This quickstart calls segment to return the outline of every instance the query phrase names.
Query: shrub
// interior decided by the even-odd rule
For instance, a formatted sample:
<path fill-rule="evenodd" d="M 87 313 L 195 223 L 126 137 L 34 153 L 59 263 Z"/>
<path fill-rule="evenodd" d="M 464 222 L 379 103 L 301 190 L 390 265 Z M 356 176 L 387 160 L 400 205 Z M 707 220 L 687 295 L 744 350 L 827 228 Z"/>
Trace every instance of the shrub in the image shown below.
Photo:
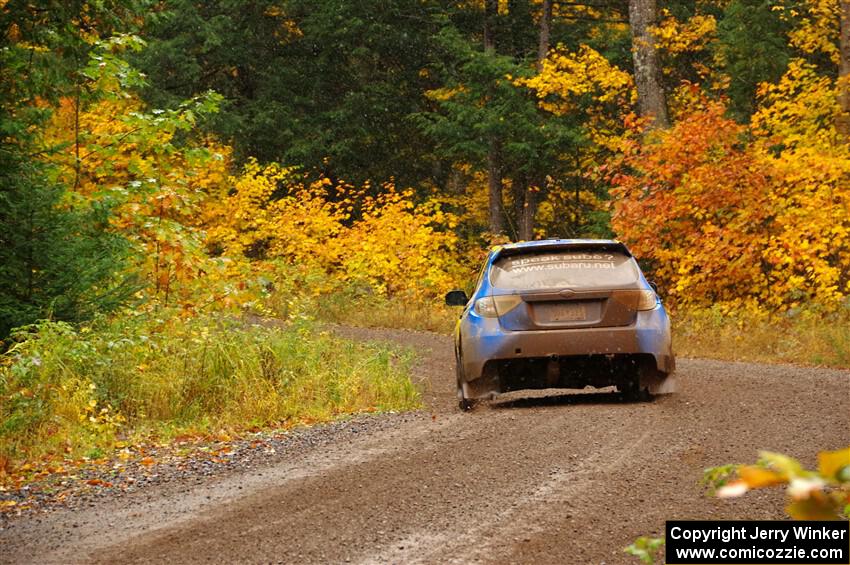
<path fill-rule="evenodd" d="M 18 330 L 14 335 L 17 342 L 0 360 L 0 457 L 22 459 L 46 454 L 83 453 L 95 448 L 109 448 L 118 438 L 141 434 L 169 435 L 179 432 L 246 428 L 327 420 L 350 412 L 410 409 L 418 405 L 418 394 L 409 377 L 409 354 L 381 345 L 345 341 L 326 332 L 318 332 L 305 320 L 289 325 L 249 325 L 237 319 L 174 318 L 162 313 L 159 317 L 144 315 L 100 322 L 77 330 L 62 322 L 44 322 Z"/>
<path fill-rule="evenodd" d="M 320 272 L 339 283 L 367 286 L 379 294 L 413 293 L 434 297 L 450 289 L 463 269 L 459 257 L 459 240 L 452 230 L 458 220 L 444 210 L 436 199 L 416 205 L 411 191 L 399 191 L 391 184 L 382 185 L 379 197 L 367 197 L 368 185 L 356 188 L 341 182 L 334 184 L 325 178 L 306 185 L 295 171 L 272 164 L 264 167 L 250 160 L 239 177 L 231 179 L 233 190 L 222 198 L 222 202 L 209 202 L 215 209 L 208 230 L 208 247 L 222 249 L 228 256 L 281 262 L 312 272 Z"/>

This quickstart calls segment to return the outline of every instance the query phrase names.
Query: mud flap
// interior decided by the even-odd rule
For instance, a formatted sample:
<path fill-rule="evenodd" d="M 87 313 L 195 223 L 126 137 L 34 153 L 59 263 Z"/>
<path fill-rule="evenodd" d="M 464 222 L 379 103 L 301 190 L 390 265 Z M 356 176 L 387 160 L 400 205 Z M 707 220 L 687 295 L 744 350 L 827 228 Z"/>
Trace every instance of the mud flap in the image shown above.
<path fill-rule="evenodd" d="M 658 371 L 640 371 L 640 390 L 647 390 L 651 396 L 671 394 L 677 392 L 677 383 L 675 374 L 665 374 Z"/>
<path fill-rule="evenodd" d="M 464 382 L 462 386 L 465 394 L 467 398 L 480 400 L 487 399 L 492 399 L 497 395 L 501 393 L 501 383 L 497 365 L 494 363 L 487 363 L 484 368 L 483 374 L 480 378 L 470 381 Z"/>

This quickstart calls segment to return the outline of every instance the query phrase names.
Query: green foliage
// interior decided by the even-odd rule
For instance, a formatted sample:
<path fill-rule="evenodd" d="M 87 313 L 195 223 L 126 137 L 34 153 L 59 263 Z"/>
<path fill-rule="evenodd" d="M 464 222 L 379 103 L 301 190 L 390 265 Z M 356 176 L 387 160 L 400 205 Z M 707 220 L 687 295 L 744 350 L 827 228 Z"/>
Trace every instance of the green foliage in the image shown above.
<path fill-rule="evenodd" d="M 501 145 L 500 158 L 504 174 L 511 179 L 523 174 L 530 178 L 547 172 L 554 175 L 558 163 L 558 156 L 581 142 L 582 136 L 577 124 L 561 119 L 547 119 L 538 109 L 536 99 L 526 90 L 514 84 L 511 77 L 529 76 L 533 70 L 528 61 L 517 62 L 512 56 L 484 52 L 451 27 L 445 27 L 437 37 L 446 63 L 434 64 L 433 73 L 441 79 L 442 86 L 427 93 L 436 106 L 435 111 L 415 116 L 418 125 L 435 141 L 438 153 L 447 159 L 473 163 L 483 168 L 491 139 L 497 139 Z"/>
<path fill-rule="evenodd" d="M 282 425 L 327 420 L 344 413 L 408 409 L 418 406 L 418 394 L 409 377 L 410 355 L 381 345 L 350 342 L 318 330 L 303 320 L 291 325 L 251 325 L 241 321 L 210 318 L 178 319 L 170 312 L 160 312 L 158 316 L 130 315 L 122 319 L 102 320 L 78 330 L 62 322 L 44 322 L 18 330 L 14 335 L 15 344 L 0 360 L 0 456 L 18 460 L 43 454 L 86 453 L 93 449 L 108 449 L 120 437 L 150 433 L 171 434 L 184 431 L 244 430 L 255 426 Z"/>
<path fill-rule="evenodd" d="M 301 165 L 308 170 L 358 183 L 367 179 L 388 180 L 393 176 L 403 185 L 429 176 L 433 165 L 420 134 L 406 122 L 406 116 L 421 110 L 428 79 L 419 73 L 430 61 L 433 1 L 405 0 L 388 4 L 375 0 L 363 2 L 315 2 L 308 0 L 267 1 L 247 3 L 222 0 L 201 3 L 179 0 L 168 4 L 165 11 L 152 13 L 147 26 L 151 47 L 138 57 L 143 70 L 150 75 L 154 88 L 149 89 L 148 100 L 162 108 L 211 88 L 223 95 L 227 103 L 212 123 L 213 130 L 235 146 L 239 157 Z"/>
<path fill-rule="evenodd" d="M 517 50 L 513 55 L 486 51 L 451 25 L 446 25 L 436 38 L 440 54 L 429 67 L 429 73 L 437 82 L 437 86 L 425 93 L 432 103 L 429 110 L 412 116 L 411 121 L 432 140 L 434 153 L 443 161 L 471 165 L 474 170 L 484 171 L 491 156 L 497 161 L 500 176 L 512 190 L 513 212 L 506 212 L 512 238 L 518 238 L 516 226 L 519 222 L 517 208 L 522 205 L 522 191 L 531 185 L 538 201 L 548 196 L 544 190 L 549 185 L 560 185 L 575 172 L 573 156 L 589 143 L 582 126 L 582 119 L 576 114 L 554 116 L 542 111 L 533 92 L 517 83 L 517 79 L 534 76 L 535 70 L 535 56 L 521 51 L 516 43 L 507 43 L 506 50 Z M 575 227 L 574 223 L 569 227 L 561 223 L 552 235 L 564 233 Z"/>
<path fill-rule="evenodd" d="M 624 551 L 630 555 L 638 557 L 642 563 L 649 565 L 655 564 L 656 555 L 662 550 L 664 543 L 664 539 L 641 536 L 635 540 L 635 542 L 626 547 Z"/>
<path fill-rule="evenodd" d="M 739 465 L 734 464 L 726 464 L 705 469 L 703 473 L 703 477 L 701 483 L 707 487 L 710 495 L 714 495 L 718 489 L 726 485 L 733 478 Z"/>
<path fill-rule="evenodd" d="M 8 158 L 0 160 L 0 183 L 4 188 L 0 196 L 0 222 L 4 226 L 0 236 L 0 338 L 5 338 L 13 327 L 33 322 L 37 319 L 49 317 L 61 320 L 78 321 L 87 319 L 97 312 L 109 311 L 126 302 L 138 288 L 132 276 L 122 270 L 129 251 L 126 239 L 107 231 L 108 210 L 99 207 L 85 212 L 61 205 L 64 188 L 48 180 L 48 170 L 36 162 L 16 162 Z"/>
<path fill-rule="evenodd" d="M 718 42 L 715 49 L 729 78 L 728 95 L 730 99 L 729 108 L 730 114 L 740 121 L 746 121 L 755 110 L 757 86 L 763 82 L 775 82 L 784 74 L 791 56 L 791 50 L 787 37 L 789 26 L 772 7 L 776 4 L 771 0 L 733 0 L 728 4 L 718 27 Z"/>
<path fill-rule="evenodd" d="M 74 26 L 83 10 L 91 20 L 90 34 L 99 28 L 110 29 L 121 20 L 117 13 L 125 8 L 123 3 L 104 2 L 85 10 L 89 3 L 71 2 L 50 2 L 41 10 L 11 2 L 0 13 L 0 25 L 7 30 L 15 30 L 13 41 L 0 52 L 0 235 L 0 339 L 5 338 L 13 327 L 47 317 L 76 321 L 88 318 L 96 312 L 110 310 L 125 302 L 136 289 L 131 276 L 122 270 L 128 254 L 128 247 L 122 237 L 108 233 L 109 210 L 107 206 L 77 207 L 66 186 L 57 179 L 58 170 L 47 163 L 45 158 L 59 149 L 44 142 L 40 134 L 51 112 L 45 101 L 57 101 L 63 95 L 83 96 L 87 77 L 82 65 L 92 47 L 83 37 L 83 28 Z"/>

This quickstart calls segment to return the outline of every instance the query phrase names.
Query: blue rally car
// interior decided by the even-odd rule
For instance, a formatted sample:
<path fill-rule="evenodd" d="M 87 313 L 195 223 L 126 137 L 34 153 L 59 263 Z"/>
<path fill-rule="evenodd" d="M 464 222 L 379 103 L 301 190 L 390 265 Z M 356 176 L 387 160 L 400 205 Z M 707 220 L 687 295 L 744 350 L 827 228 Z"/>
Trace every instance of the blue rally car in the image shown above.
<path fill-rule="evenodd" d="M 455 349 L 457 364 L 457 394 L 461 409 L 468 410 L 479 399 L 493 398 L 500 393 L 528 389 L 604 387 L 614 386 L 630 400 L 673 391 L 674 356 L 672 351 L 670 321 L 652 285 L 648 283 L 636 261 L 624 244 L 611 240 L 578 240 L 545 240 L 504 245 L 493 249 L 481 269 L 472 297 L 457 289 L 446 295 L 446 304 L 465 307 L 455 330 Z"/>

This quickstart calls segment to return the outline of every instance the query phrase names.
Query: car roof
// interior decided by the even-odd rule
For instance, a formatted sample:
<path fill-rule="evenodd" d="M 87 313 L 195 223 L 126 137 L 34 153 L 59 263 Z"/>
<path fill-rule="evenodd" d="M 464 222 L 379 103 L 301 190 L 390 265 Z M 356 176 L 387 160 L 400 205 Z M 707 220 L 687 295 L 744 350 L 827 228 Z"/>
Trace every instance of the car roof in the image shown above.
<path fill-rule="evenodd" d="M 498 256 L 508 256 L 540 251 L 571 250 L 598 250 L 617 251 L 631 257 L 631 253 L 623 243 L 616 240 L 606 239 L 546 239 L 544 240 L 527 241 L 507 244 L 494 248 L 491 260 L 495 260 Z"/>

